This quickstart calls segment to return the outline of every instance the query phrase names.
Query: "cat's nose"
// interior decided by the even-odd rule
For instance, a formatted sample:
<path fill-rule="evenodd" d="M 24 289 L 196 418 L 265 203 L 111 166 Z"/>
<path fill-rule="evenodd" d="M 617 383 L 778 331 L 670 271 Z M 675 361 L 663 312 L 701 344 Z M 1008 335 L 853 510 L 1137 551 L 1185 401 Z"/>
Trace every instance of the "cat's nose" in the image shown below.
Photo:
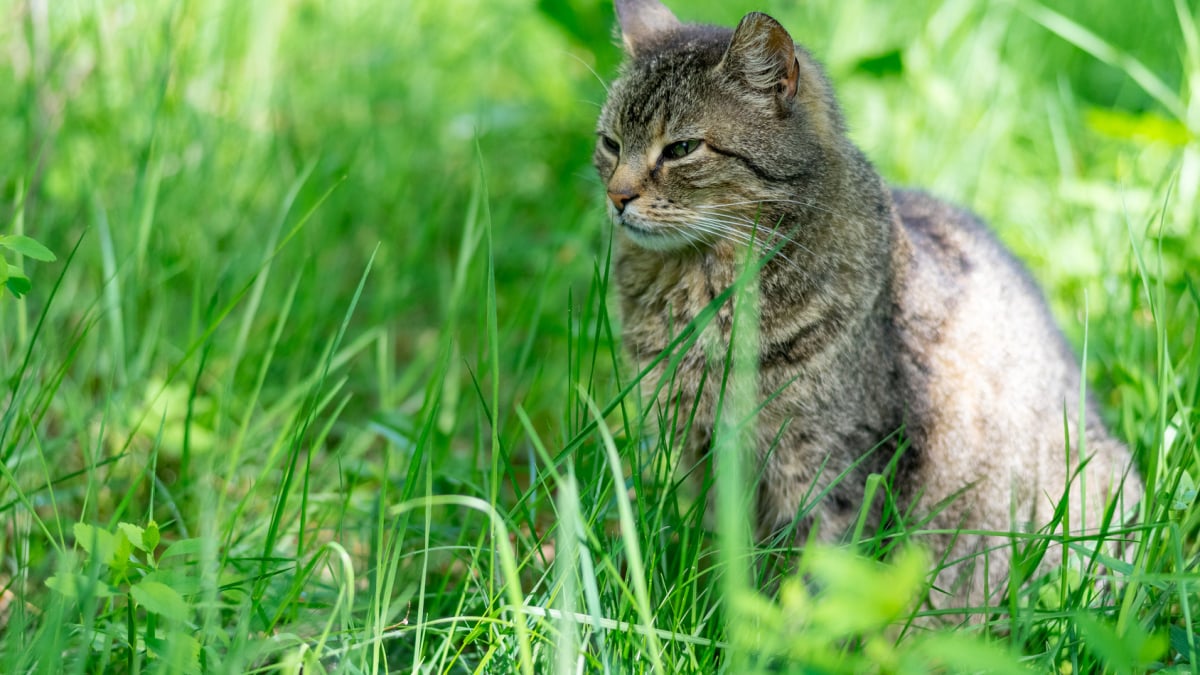
<path fill-rule="evenodd" d="M 639 195 L 629 191 L 608 191 L 607 195 L 619 214 L 623 213 L 628 203 L 634 199 Z"/>

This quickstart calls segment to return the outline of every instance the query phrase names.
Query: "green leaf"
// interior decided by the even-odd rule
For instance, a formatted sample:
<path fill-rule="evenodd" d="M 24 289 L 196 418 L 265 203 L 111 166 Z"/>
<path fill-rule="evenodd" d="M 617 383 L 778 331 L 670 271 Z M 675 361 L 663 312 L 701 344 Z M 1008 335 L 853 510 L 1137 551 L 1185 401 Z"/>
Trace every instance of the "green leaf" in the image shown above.
<path fill-rule="evenodd" d="M 142 580 L 132 586 L 131 593 L 136 603 L 148 611 L 168 619 L 180 622 L 186 622 L 190 615 L 190 607 L 180 594 L 167 585 L 153 581 Z"/>
<path fill-rule="evenodd" d="M 90 558 L 95 558 L 105 565 L 109 565 L 116 549 L 116 542 L 114 536 L 105 530 L 82 523 L 75 523 L 73 530 L 77 544 L 87 552 Z"/>
<path fill-rule="evenodd" d="M 1108 670 L 1125 672 L 1144 671 L 1145 666 L 1162 656 L 1168 646 L 1168 638 L 1164 635 L 1147 633 L 1137 622 L 1130 622 L 1123 634 L 1119 634 L 1113 625 L 1083 613 L 1076 613 L 1072 619 L 1088 648 L 1104 662 Z"/>
<path fill-rule="evenodd" d="M 186 597 L 200 593 L 203 588 L 203 581 L 198 574 L 194 573 L 195 566 L 180 566 L 182 567 L 167 570 L 159 569 L 149 572 L 143 579 L 142 583 L 149 582 L 154 582 L 166 585 L 173 589 L 179 594 Z"/>
<path fill-rule="evenodd" d="M 1183 627 L 1177 626 L 1169 626 L 1169 643 L 1171 648 L 1182 654 L 1190 654 L 1191 644 L 1193 640 L 1200 645 L 1200 635 L 1192 633 L 1189 639 L 1189 631 Z"/>
<path fill-rule="evenodd" d="M 839 638 L 882 628 L 912 608 L 924 586 L 925 571 L 928 567 L 927 555 L 919 548 L 909 548 L 896 555 L 891 564 L 883 565 L 838 548 L 815 548 L 806 552 L 804 562 L 807 571 L 822 588 L 818 601 L 811 611 L 812 622 L 823 627 Z"/>
<path fill-rule="evenodd" d="M 960 634 L 934 632 L 917 639 L 915 651 L 926 660 L 924 672 L 971 672 L 1008 673 L 1012 675 L 1029 674 L 1031 671 L 1020 664 L 1013 655 L 997 644 Z"/>
<path fill-rule="evenodd" d="M 46 586 L 59 593 L 68 597 L 74 598 L 78 596 L 79 577 L 83 575 L 68 574 L 63 575 L 55 575 L 45 580 Z"/>
<path fill-rule="evenodd" d="M 56 260 L 56 256 L 47 248 L 35 240 L 27 236 L 21 235 L 7 235 L 0 238 L 0 247 L 7 248 L 29 258 L 40 261 L 51 262 Z"/>
<path fill-rule="evenodd" d="M 176 556 L 182 556 L 197 555 L 202 551 L 203 545 L 203 540 L 199 538 L 190 538 L 177 541 L 169 545 L 160 558 L 165 559 Z"/>
<path fill-rule="evenodd" d="M 151 653 L 165 664 L 170 664 L 168 669 L 172 672 L 191 673 L 202 673 L 199 659 L 201 644 L 192 634 L 179 630 L 170 630 L 161 638 L 146 638 L 146 646 Z"/>
<path fill-rule="evenodd" d="M 145 551 L 149 550 L 144 542 L 144 529 L 135 525 L 124 522 L 118 524 L 119 530 L 123 533 L 131 545 L 138 550 Z"/>
<path fill-rule="evenodd" d="M 143 541 L 146 547 L 144 550 L 151 553 L 156 549 L 160 540 L 160 532 L 157 524 L 154 520 L 150 520 L 143 533 Z"/>
<path fill-rule="evenodd" d="M 9 276 L 5 281 L 5 285 L 15 297 L 21 298 L 31 290 L 31 284 L 28 278 L 17 268 L 8 265 Z"/>
<path fill-rule="evenodd" d="M 116 592 L 104 582 L 81 574 L 73 573 L 67 573 L 52 576 L 45 581 L 46 586 L 67 597 L 76 598 L 82 594 L 97 597 L 112 597 Z"/>
<path fill-rule="evenodd" d="M 114 536 L 114 549 L 112 557 L 108 564 L 119 574 L 124 574 L 129 567 L 130 559 L 133 554 L 133 546 L 128 536 L 124 530 L 118 529 L 118 531 Z"/>

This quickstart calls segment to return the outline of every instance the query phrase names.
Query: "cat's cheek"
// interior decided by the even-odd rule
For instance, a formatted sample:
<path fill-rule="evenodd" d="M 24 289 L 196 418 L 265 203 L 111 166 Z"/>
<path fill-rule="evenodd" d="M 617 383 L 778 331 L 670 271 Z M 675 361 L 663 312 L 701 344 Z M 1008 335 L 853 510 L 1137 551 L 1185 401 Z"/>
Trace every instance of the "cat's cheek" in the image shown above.
<path fill-rule="evenodd" d="M 593 159 L 593 164 L 596 169 L 598 174 L 602 179 L 606 180 L 611 177 L 613 169 L 613 164 L 603 152 L 602 150 L 598 149 L 594 152 Z"/>

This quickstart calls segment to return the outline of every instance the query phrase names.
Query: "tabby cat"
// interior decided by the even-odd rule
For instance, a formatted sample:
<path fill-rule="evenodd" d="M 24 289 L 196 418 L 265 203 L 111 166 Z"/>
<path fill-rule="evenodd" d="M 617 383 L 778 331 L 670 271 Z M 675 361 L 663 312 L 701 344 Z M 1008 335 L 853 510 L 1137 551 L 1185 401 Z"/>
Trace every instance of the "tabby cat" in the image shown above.
<path fill-rule="evenodd" d="M 844 120 L 822 67 L 776 20 L 762 13 L 748 13 L 734 29 L 682 23 L 658 0 L 615 0 L 627 58 L 599 117 L 594 158 L 619 233 L 614 264 L 626 350 L 644 368 L 735 280 L 749 247 L 761 253 L 758 364 L 760 395 L 753 460 L 758 463 L 755 520 L 760 540 L 795 525 L 797 538 L 842 539 L 863 509 L 865 480 L 871 473 L 893 473 L 892 490 L 902 505 L 915 506 L 927 529 L 990 531 L 998 534 L 925 539 L 950 564 L 934 580 L 942 600 L 985 602 L 1004 589 L 1011 550 L 1000 533 L 1035 530 L 1049 523 L 1069 484 L 1069 531 L 1101 527 L 1109 504 L 1123 492 L 1123 507 L 1135 504 L 1143 491 L 1126 448 L 1107 433 L 1091 400 L 1081 429 L 1077 423 L 1081 370 L 1030 276 L 974 216 L 923 193 L 890 188 L 847 136 Z M 705 465 L 713 436 L 720 379 L 729 350 L 733 303 L 725 302 L 692 348 L 669 374 L 663 359 L 642 382 L 649 393 L 667 376 L 672 384 L 657 390 L 658 419 L 673 420 L 685 467 Z M 873 526 L 882 526 L 878 495 L 868 510 Z M 1072 447 L 1065 449 L 1064 410 Z"/>

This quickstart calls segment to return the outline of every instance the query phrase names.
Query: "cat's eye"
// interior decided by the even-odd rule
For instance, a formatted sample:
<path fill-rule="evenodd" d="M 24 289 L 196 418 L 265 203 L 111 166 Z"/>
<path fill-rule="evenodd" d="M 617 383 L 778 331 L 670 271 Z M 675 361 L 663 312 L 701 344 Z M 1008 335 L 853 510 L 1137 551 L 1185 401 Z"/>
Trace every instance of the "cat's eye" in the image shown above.
<path fill-rule="evenodd" d="M 670 160 L 679 159 L 690 154 L 700 146 L 701 142 L 699 139 L 690 139 L 672 143 L 664 147 L 662 154 L 664 158 Z"/>
<path fill-rule="evenodd" d="M 612 153 L 618 155 L 620 154 L 620 144 L 612 138 L 606 135 L 601 134 L 600 136 L 603 146 Z"/>

